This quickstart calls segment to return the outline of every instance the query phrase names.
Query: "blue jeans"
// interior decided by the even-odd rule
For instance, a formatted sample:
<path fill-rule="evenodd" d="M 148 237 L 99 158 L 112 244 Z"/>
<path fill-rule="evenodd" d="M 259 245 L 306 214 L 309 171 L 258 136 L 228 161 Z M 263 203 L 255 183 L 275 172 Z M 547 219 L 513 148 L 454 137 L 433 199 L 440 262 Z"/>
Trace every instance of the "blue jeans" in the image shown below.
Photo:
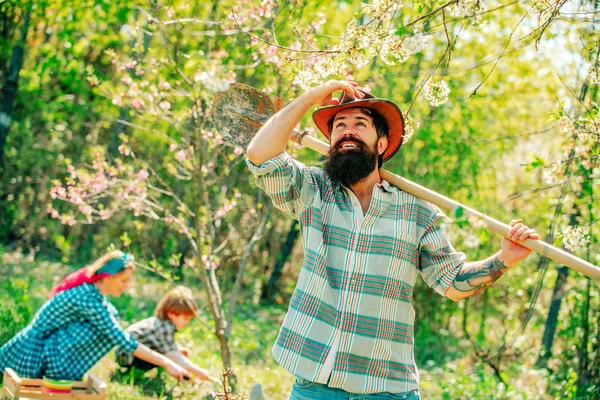
<path fill-rule="evenodd" d="M 331 388 L 323 384 L 316 383 L 300 378 L 296 378 L 289 400 L 420 400 L 419 392 L 416 390 L 400 393 L 393 393 L 385 392 L 370 394 L 360 394 L 350 393 L 338 388 Z"/>

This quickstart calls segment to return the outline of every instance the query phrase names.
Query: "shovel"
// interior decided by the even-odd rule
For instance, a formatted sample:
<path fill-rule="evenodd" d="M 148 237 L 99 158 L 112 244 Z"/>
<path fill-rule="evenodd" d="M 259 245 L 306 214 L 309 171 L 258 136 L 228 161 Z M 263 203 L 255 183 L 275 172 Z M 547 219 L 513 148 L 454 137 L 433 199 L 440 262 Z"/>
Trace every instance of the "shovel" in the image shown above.
<path fill-rule="evenodd" d="M 248 85 L 235 83 L 225 91 L 217 93 L 211 111 L 212 121 L 225 141 L 246 148 L 261 126 L 273 115 L 283 107 L 283 99 L 268 94 Z M 380 176 L 394 186 L 417 197 L 455 214 L 461 213 L 479 219 L 489 231 L 507 238 L 510 226 L 494 219 L 478 211 L 388 171 L 381 169 Z M 584 260 L 540 240 L 528 239 L 524 241 L 515 241 L 523 246 L 541 255 L 551 259 L 560 265 L 564 265 L 595 280 L 600 282 L 600 268 Z M 306 132 L 295 130 L 291 139 L 300 145 L 307 147 L 324 155 L 328 155 L 330 145 L 310 136 L 306 136 Z"/>

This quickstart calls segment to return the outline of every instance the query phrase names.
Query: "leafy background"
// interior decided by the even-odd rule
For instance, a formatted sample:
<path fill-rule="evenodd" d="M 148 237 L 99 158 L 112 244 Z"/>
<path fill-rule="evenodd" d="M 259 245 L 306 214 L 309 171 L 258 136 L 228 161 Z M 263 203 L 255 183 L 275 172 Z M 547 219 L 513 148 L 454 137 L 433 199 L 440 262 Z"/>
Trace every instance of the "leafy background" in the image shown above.
<path fill-rule="evenodd" d="M 294 379 L 274 363 L 269 354 L 297 278 L 302 256 L 296 224 L 271 207 L 246 168 L 243 149 L 223 141 L 211 122 L 210 110 L 215 94 L 234 81 L 249 84 L 290 101 L 315 83 L 334 78 L 355 80 L 379 96 L 394 100 L 410 118 L 413 135 L 386 168 L 504 222 L 522 217 L 556 247 L 567 247 L 586 260 L 599 265 L 596 184 L 599 175 L 598 64 L 599 4 L 592 1 L 479 2 L 475 1 L 289 1 L 215 1 L 0 0 L 0 174 L 0 247 L 1 259 L 0 344 L 29 322 L 54 283 L 114 246 L 130 251 L 142 265 L 128 294 L 114 300 L 126 325 L 151 314 L 159 294 L 178 282 L 195 289 L 203 311 L 179 339 L 192 348 L 194 361 L 216 372 L 234 366 L 236 376 L 235 393 L 248 396 L 253 383 L 262 383 L 269 398 L 286 398 Z M 440 297 L 420 282 L 415 292 L 417 361 L 422 376 L 421 389 L 423 398 L 598 398 L 600 387 L 598 369 L 600 303 L 597 282 L 534 254 L 486 292 L 456 304 Z M 158 374 L 137 382 L 118 374 L 111 354 L 92 370 L 108 381 L 113 398 L 210 398 L 210 386 L 179 384 Z M 457 212 L 451 228 L 455 246 L 473 259 L 484 258 L 498 249 L 500 240 Z M 450 91 L 438 107 L 428 101 L 426 83 L 446 82 Z M 320 165 L 323 157 L 290 144 L 290 152 L 305 164 Z M 318 135 L 307 116 L 300 126 Z"/>

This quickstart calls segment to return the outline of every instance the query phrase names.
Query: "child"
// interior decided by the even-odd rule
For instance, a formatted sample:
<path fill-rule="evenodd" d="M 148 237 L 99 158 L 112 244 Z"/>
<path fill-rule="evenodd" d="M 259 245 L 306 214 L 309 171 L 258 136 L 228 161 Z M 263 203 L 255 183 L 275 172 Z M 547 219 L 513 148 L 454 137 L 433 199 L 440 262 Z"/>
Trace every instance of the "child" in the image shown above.
<path fill-rule="evenodd" d="M 182 329 L 188 325 L 197 312 L 197 306 L 190 289 L 182 286 L 177 286 L 164 295 L 155 309 L 155 316 L 140 321 L 128 327 L 126 331 L 137 341 L 164 355 L 199 378 L 217 383 L 221 383 L 218 379 L 210 376 L 209 372 L 190 361 L 187 357 L 187 352 L 179 351 L 174 339 L 175 332 Z M 116 356 L 117 363 L 123 367 L 134 368 L 144 371 L 152 370 L 156 366 L 140 359 L 126 347 L 122 346 L 117 349 Z"/>
<path fill-rule="evenodd" d="M 133 257 L 119 251 L 113 251 L 101 257 L 92 264 L 73 273 L 51 291 L 50 298 L 37 313 L 31 323 L 0 348 L 0 374 L 4 373 L 5 368 L 9 367 L 22 377 L 33 378 L 47 377 L 53 379 L 80 380 L 85 373 L 117 344 L 144 360 L 165 367 L 170 374 L 179 379 L 188 376 L 187 372 L 168 358 L 139 343 L 121 328 L 118 322 L 118 313 L 114 306 L 107 300 L 106 295 L 118 297 L 127 288 L 134 269 Z"/>

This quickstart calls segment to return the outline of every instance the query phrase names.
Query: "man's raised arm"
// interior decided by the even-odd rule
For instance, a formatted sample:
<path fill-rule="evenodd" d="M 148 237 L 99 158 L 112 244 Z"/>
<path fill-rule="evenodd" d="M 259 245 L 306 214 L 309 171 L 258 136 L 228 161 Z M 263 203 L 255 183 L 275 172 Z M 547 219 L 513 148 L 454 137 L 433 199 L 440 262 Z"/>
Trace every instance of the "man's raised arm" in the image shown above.
<path fill-rule="evenodd" d="M 253 164 L 258 166 L 263 162 L 272 158 L 284 151 L 291 135 L 295 127 L 304 115 L 313 106 L 321 106 L 334 105 L 338 104 L 338 100 L 332 97 L 332 93 L 341 90 L 356 98 L 362 98 L 363 94 L 357 89 L 358 83 L 347 81 L 329 81 L 324 84 L 311 89 L 297 98 L 273 116 L 264 124 L 250 143 L 247 149 L 247 157 Z"/>

